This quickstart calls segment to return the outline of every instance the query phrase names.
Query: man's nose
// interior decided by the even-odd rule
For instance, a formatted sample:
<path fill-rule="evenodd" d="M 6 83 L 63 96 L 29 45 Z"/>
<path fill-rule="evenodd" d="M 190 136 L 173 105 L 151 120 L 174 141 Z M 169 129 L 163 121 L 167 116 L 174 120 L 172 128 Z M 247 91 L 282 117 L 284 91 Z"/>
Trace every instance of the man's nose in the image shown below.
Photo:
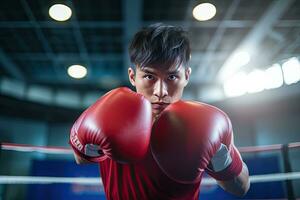
<path fill-rule="evenodd" d="M 168 88 L 166 83 L 162 80 L 158 80 L 155 84 L 154 91 L 154 95 L 158 97 L 160 99 L 161 99 L 168 95 Z"/>

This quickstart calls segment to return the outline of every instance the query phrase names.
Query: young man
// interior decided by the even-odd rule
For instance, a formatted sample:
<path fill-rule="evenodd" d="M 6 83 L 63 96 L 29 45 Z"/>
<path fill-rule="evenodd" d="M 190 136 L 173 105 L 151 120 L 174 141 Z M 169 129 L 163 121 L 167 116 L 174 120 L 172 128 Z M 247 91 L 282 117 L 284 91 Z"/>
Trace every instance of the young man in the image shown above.
<path fill-rule="evenodd" d="M 74 150 L 77 163 L 99 162 L 101 175 L 107 199 L 174 199 L 195 200 L 199 198 L 200 184 L 204 171 L 216 179 L 218 184 L 226 191 L 239 196 L 245 195 L 249 188 L 249 179 L 248 170 L 233 143 L 233 135 L 230 121 L 226 114 L 214 107 L 197 102 L 190 102 L 180 101 L 183 91 L 189 80 L 191 69 L 188 65 L 190 57 L 190 45 L 185 31 L 178 27 L 159 24 L 154 24 L 137 32 L 129 48 L 130 58 L 133 66 L 128 69 L 130 83 L 136 88 L 136 93 L 124 88 L 115 89 L 105 95 L 83 113 L 75 123 L 71 131 L 70 143 Z"/>

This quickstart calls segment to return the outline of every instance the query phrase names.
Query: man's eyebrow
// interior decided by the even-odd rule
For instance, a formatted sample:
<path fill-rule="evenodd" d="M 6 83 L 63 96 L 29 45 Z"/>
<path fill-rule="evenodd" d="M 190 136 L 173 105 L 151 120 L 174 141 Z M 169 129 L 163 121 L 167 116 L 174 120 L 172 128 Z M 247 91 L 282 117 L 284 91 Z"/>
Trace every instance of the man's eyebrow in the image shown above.
<path fill-rule="evenodd" d="M 155 72 L 150 69 L 152 68 L 143 68 L 140 70 L 146 73 L 155 74 L 157 74 Z M 170 74 L 175 74 L 179 73 L 180 69 L 181 68 L 178 68 L 174 70 L 168 70 L 167 73 Z"/>
<path fill-rule="evenodd" d="M 146 68 L 143 68 L 140 70 L 146 73 L 155 74 L 155 72 L 150 70 Z"/>
<path fill-rule="evenodd" d="M 175 74 L 179 73 L 180 69 L 181 68 L 178 68 L 174 70 L 167 71 L 169 75 L 170 74 Z"/>

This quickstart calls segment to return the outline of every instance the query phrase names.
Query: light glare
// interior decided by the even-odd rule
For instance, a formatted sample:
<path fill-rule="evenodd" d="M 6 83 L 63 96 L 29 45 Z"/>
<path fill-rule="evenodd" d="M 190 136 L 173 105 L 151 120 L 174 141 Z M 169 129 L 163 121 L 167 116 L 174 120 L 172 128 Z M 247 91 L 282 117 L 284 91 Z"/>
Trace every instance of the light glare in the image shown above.
<path fill-rule="evenodd" d="M 79 65 L 73 65 L 68 68 L 68 72 L 69 76 L 74 77 L 72 78 L 80 79 L 86 76 L 87 72 L 87 69 L 83 66 Z"/>
<path fill-rule="evenodd" d="M 264 72 L 261 70 L 255 70 L 251 72 L 247 75 L 247 92 L 250 93 L 254 93 L 259 92 L 264 90 Z"/>
<path fill-rule="evenodd" d="M 282 68 L 284 77 L 284 82 L 288 85 L 298 82 L 300 79 L 300 66 L 299 61 L 296 57 L 292 57 L 294 58 L 291 58 L 282 64 Z"/>
<path fill-rule="evenodd" d="M 250 54 L 248 52 L 244 51 L 240 51 L 240 52 L 235 53 L 231 59 L 230 62 L 231 65 L 242 66 L 243 66 L 249 63 L 250 61 Z"/>
<path fill-rule="evenodd" d="M 246 89 L 247 87 L 246 83 L 247 77 L 245 73 L 241 72 L 240 72 L 230 79 L 225 82 L 224 87 L 224 91 L 226 96 L 231 97 L 240 96 L 246 93 Z"/>
<path fill-rule="evenodd" d="M 68 20 L 71 16 L 72 15 L 72 11 L 68 6 L 61 4 L 54 4 L 54 5 L 50 7 L 49 12 L 50 17 L 54 19 L 55 20 L 60 21 L 64 21 Z"/>
<path fill-rule="evenodd" d="M 216 8 L 213 4 L 209 3 L 202 3 L 198 5 L 193 9 L 193 15 L 196 20 L 201 21 L 205 21 L 210 19 L 214 17 L 216 13 Z"/>
<path fill-rule="evenodd" d="M 281 68 L 279 64 L 275 64 L 265 70 L 265 89 L 272 89 L 281 87 L 283 84 L 283 77 Z"/>

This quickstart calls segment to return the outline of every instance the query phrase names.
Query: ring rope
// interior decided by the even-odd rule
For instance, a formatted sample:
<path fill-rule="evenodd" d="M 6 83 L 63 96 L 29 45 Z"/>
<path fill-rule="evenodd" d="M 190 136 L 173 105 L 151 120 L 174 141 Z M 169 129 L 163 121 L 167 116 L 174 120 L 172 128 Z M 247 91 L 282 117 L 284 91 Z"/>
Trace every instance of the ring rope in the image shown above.
<path fill-rule="evenodd" d="M 47 154 L 72 154 L 72 152 L 73 152 L 71 148 L 62 147 L 40 146 L 36 146 L 24 144 L 5 143 L 1 143 L 1 149 L 3 150 L 7 150 L 23 152 L 37 152 Z"/>
<path fill-rule="evenodd" d="M 35 176 L 0 176 L 0 184 L 51 184 L 55 183 L 74 184 L 93 185 L 102 185 L 102 182 L 100 178 L 90 178 L 66 177 L 53 177 Z"/>
<path fill-rule="evenodd" d="M 3 150 L 7 150 L 25 152 L 36 152 L 48 154 L 72 154 L 73 152 L 71 148 L 64 147 L 44 146 L 36 146 L 23 144 L 5 143 L 1 143 L 1 149 Z M 238 148 L 241 153 L 251 153 L 258 152 L 271 151 L 280 150 L 282 149 L 284 145 L 282 144 L 274 144 L 272 145 L 254 146 L 244 147 L 240 147 Z M 300 142 L 293 142 L 295 143 L 291 143 L 287 144 L 288 148 L 299 148 L 300 146 Z"/>
<path fill-rule="evenodd" d="M 71 184 L 94 185 L 98 185 L 103 186 L 102 181 L 100 177 L 89 177 L 83 178 L 85 177 L 55 177 L 33 176 L 0 176 L 0 184 L 52 184 L 56 183 L 65 184 Z M 300 172 L 291 172 L 289 173 L 277 173 L 273 174 L 255 175 L 250 176 L 250 182 L 253 183 L 269 182 L 280 181 L 300 179 Z M 201 183 L 201 185 L 215 185 L 217 181 L 211 178 L 204 178 Z"/>

